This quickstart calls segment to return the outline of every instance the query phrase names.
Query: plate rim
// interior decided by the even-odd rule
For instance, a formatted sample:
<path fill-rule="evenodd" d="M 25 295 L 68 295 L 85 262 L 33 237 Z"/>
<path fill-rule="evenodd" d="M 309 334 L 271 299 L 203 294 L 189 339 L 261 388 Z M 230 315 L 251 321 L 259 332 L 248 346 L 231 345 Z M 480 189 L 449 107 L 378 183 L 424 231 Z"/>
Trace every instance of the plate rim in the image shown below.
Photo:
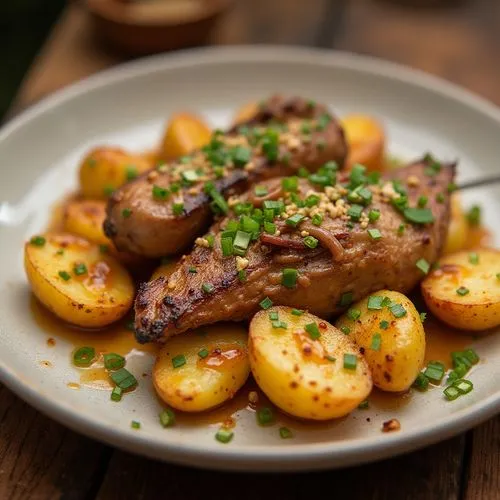
<path fill-rule="evenodd" d="M 432 427 L 428 425 L 405 434 L 396 433 L 344 441 L 296 444 L 283 446 L 246 445 L 242 448 L 221 445 L 220 450 L 206 450 L 194 443 L 170 443 L 166 440 L 159 441 L 138 432 L 127 432 L 120 428 L 111 428 L 96 418 L 82 417 L 63 401 L 44 397 L 17 376 L 0 359 L 0 380 L 19 397 L 51 418 L 74 430 L 117 447 L 153 458 L 181 464 L 215 469 L 257 471 L 315 470 L 359 464 L 384 458 L 417 449 L 452 436 L 484 421 L 500 411 L 500 390 L 490 396 L 445 417 Z M 0 146 L 7 138 L 32 120 L 84 93 L 143 75 L 169 70 L 173 71 L 188 67 L 218 63 L 243 62 L 280 62 L 344 68 L 372 74 L 430 91 L 489 117 L 500 126 L 500 109 L 488 100 L 443 79 L 406 66 L 372 57 L 333 50 L 287 46 L 262 45 L 256 46 L 208 47 L 180 51 L 170 54 L 162 54 L 124 63 L 91 76 L 57 91 L 29 107 L 5 124 L 0 130 Z"/>

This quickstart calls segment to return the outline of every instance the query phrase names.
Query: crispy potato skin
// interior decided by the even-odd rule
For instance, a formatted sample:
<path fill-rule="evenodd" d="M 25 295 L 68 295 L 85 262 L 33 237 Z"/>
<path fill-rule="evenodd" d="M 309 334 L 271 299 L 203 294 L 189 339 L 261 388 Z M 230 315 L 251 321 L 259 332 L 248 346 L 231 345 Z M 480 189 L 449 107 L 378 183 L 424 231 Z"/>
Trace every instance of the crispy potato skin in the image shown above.
<path fill-rule="evenodd" d="M 358 348 L 347 336 L 325 321 L 309 313 L 298 316 L 291 314 L 291 309 L 286 307 L 274 307 L 268 310 L 257 313 L 250 323 L 249 349 L 250 365 L 255 379 L 260 387 L 273 403 L 286 412 L 297 417 L 314 420 L 326 420 L 345 416 L 358 406 L 369 394 L 372 388 L 372 381 L 370 371 L 366 362 L 358 353 Z M 321 334 L 318 340 L 313 341 L 304 328 L 306 324 L 317 323 Z M 274 329 L 268 314 L 273 312 L 278 313 L 279 319 L 287 324 L 287 329 Z M 344 354 L 357 354 L 357 364 L 355 369 L 344 369 Z M 332 355 L 335 361 L 325 358 Z"/>
<path fill-rule="evenodd" d="M 354 114 L 350 114 L 341 119 L 341 124 L 343 128 L 348 145 L 349 151 L 347 162 L 349 166 L 359 163 L 367 167 L 368 170 L 375 171 L 381 171 L 384 167 L 384 162 L 386 138 L 382 124 L 374 118 L 366 115 Z"/>
<path fill-rule="evenodd" d="M 198 412 L 207 410 L 218 406 L 232 398 L 245 382 L 250 372 L 247 350 L 247 332 L 243 326 L 235 324 L 219 324 L 205 329 L 201 332 L 193 331 L 170 340 L 162 347 L 153 370 L 153 383 L 158 394 L 163 401 L 174 408 L 187 412 Z M 171 360 L 180 355 L 184 355 L 187 363 L 175 369 Z M 198 354 L 205 348 L 209 353 L 204 359 Z"/>
<path fill-rule="evenodd" d="M 81 236 L 94 243 L 110 245 L 111 241 L 105 236 L 102 225 L 106 216 L 106 202 L 103 200 L 76 200 L 70 202 L 64 207 L 63 218 L 63 225 L 66 232 L 72 233 Z"/>
<path fill-rule="evenodd" d="M 406 309 L 406 316 L 397 319 L 387 307 L 377 310 L 368 310 L 368 297 L 354 304 L 351 308 L 359 310 L 361 314 L 358 320 L 351 320 L 346 313 L 339 318 L 334 325 L 338 328 L 350 328 L 349 337 L 363 350 L 365 359 L 372 372 L 373 384 L 384 391 L 395 392 L 400 392 L 408 390 L 422 368 L 425 355 L 425 333 L 419 315 L 412 302 L 403 294 L 387 290 L 382 290 L 372 295 L 376 296 L 387 297 L 394 303 L 400 304 Z M 375 334 L 380 334 L 381 341 L 379 350 L 374 350 L 371 345 Z M 386 329 L 381 329 L 380 321 L 387 321 L 389 325 Z"/>
<path fill-rule="evenodd" d="M 210 141 L 212 131 L 202 118 L 194 114 L 188 113 L 177 113 L 172 116 L 165 130 L 161 143 L 159 151 L 159 158 L 167 161 L 190 153 L 195 150 L 200 148 L 205 145 Z"/>
<path fill-rule="evenodd" d="M 500 281 L 497 277 L 500 267 L 500 251 L 491 249 L 478 249 L 474 252 L 479 256 L 478 264 L 470 263 L 470 252 L 463 251 L 445 256 L 439 261 L 440 267 L 429 275 L 421 284 L 422 293 L 427 305 L 434 315 L 446 323 L 458 329 L 478 331 L 489 329 L 500 325 Z M 469 292 L 462 296 L 456 291 L 463 286 Z"/>
<path fill-rule="evenodd" d="M 134 295 L 134 286 L 128 273 L 113 257 L 101 254 L 98 246 L 74 235 L 63 234 L 45 234 L 46 242 L 44 246 L 36 246 L 27 241 L 25 246 L 24 259 L 25 270 L 34 294 L 44 305 L 56 315 L 69 323 L 84 327 L 92 328 L 103 327 L 123 317 L 132 306 Z M 87 272 L 79 276 L 74 273 L 75 264 L 85 264 Z M 71 277 L 65 281 L 58 273 L 65 270 Z"/>
<path fill-rule="evenodd" d="M 137 176 L 145 172 L 151 168 L 150 162 L 143 156 L 129 153 L 120 148 L 106 147 L 100 147 L 94 149 L 88 153 L 81 163 L 79 172 L 80 188 L 82 195 L 86 198 L 100 200 L 106 200 L 112 192 Z"/>

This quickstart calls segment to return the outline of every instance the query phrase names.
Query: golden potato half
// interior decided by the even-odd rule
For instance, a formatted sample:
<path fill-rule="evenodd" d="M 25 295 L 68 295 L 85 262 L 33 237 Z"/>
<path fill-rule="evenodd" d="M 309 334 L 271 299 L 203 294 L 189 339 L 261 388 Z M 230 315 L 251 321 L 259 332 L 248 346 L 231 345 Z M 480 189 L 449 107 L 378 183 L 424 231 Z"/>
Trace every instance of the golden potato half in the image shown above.
<path fill-rule="evenodd" d="M 26 273 L 34 294 L 45 306 L 60 318 L 72 324 L 90 328 L 103 327 L 123 317 L 132 306 L 134 295 L 134 285 L 127 271 L 112 257 L 101 253 L 98 245 L 93 244 L 82 238 L 73 235 L 61 233 L 33 237 L 25 246 L 24 262 Z"/>
<path fill-rule="evenodd" d="M 248 378 L 250 371 L 247 349 L 247 331 L 241 324 L 217 324 L 199 330 L 183 333 L 168 340 L 162 348 L 153 369 L 153 384 L 160 398 L 171 407 L 187 412 L 201 412 L 218 406 L 232 398 Z"/>
<path fill-rule="evenodd" d="M 427 305 L 434 315 L 449 325 L 460 329 L 477 331 L 489 329 L 500 325 L 500 252 L 492 249 L 479 249 L 475 251 L 463 251 L 447 255 L 439 260 L 439 268 L 431 273 L 422 283 L 421 287 L 423 296 Z"/>
<path fill-rule="evenodd" d="M 325 321 L 307 312 L 297 315 L 299 311 L 286 307 L 274 307 L 258 312 L 251 321 L 249 343 L 250 365 L 256 382 L 273 403 L 286 412 L 297 417 L 316 420 L 326 420 L 346 415 L 358 406 L 369 394 L 372 388 L 371 374 L 365 361 L 358 353 L 358 347 L 343 333 Z"/>

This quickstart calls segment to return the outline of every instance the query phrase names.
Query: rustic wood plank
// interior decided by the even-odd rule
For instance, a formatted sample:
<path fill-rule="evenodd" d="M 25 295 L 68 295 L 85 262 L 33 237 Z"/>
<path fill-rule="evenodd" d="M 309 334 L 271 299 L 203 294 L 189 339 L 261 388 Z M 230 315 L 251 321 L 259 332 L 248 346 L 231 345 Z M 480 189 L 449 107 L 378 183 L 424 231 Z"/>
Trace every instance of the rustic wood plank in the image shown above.
<path fill-rule="evenodd" d="M 465 491 L 464 500 L 471 500 L 479 499 L 486 500 L 500 499 L 500 416 L 491 420 L 472 431 L 472 442 L 470 447 L 467 452 L 468 469 L 464 477 Z"/>
<path fill-rule="evenodd" d="M 348 498 L 352 500 L 369 498 L 394 500 L 438 498 L 442 500 L 450 500 L 459 498 L 459 471 L 464 440 L 463 435 L 453 439 L 411 454 L 374 464 L 336 471 L 304 474 L 259 474 L 225 473 L 192 469 L 166 464 L 138 457 L 119 451 L 114 454 L 97 500 L 156 499 L 160 491 L 164 498 L 181 498 L 185 500 L 193 500 L 203 497 L 221 500 L 252 500 L 259 498 L 309 499 L 329 492 L 338 497 Z"/>
<path fill-rule="evenodd" d="M 110 450 L 104 446 L 71 431 L 44 416 L 23 402 L 0 384 L 0 499 L 5 500 L 39 500 L 61 498 L 75 500 L 88 498 L 100 481 L 100 477 L 109 460 Z"/>

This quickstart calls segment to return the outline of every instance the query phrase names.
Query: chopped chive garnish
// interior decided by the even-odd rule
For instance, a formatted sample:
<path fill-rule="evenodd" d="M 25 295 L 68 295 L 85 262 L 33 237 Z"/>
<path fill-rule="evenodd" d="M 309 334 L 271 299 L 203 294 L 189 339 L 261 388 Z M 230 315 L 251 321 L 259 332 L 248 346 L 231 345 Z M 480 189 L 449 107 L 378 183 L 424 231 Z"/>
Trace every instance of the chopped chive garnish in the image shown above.
<path fill-rule="evenodd" d="M 376 221 L 380 218 L 380 211 L 375 209 L 371 209 L 368 214 L 370 224 Z"/>
<path fill-rule="evenodd" d="M 293 434 L 290 429 L 289 429 L 286 427 L 280 427 L 279 432 L 279 434 L 282 439 L 286 439 L 293 438 Z"/>
<path fill-rule="evenodd" d="M 274 414 L 271 408 L 267 407 L 266 407 L 259 409 L 256 414 L 256 417 L 259 425 L 268 425 L 274 422 Z"/>
<path fill-rule="evenodd" d="M 292 226 L 292 227 L 296 227 L 302 222 L 305 217 L 306 216 L 296 213 L 298 214 L 295 214 L 285 220 L 286 224 Z"/>
<path fill-rule="evenodd" d="M 118 354 L 114 353 L 106 353 L 108 354 L 104 354 L 104 365 L 106 369 L 111 370 L 116 370 L 120 369 L 124 367 L 126 361 L 124 357 Z"/>
<path fill-rule="evenodd" d="M 209 294 L 213 292 L 214 290 L 214 285 L 213 285 L 210 283 L 203 283 L 201 288 L 204 293 Z"/>
<path fill-rule="evenodd" d="M 358 409 L 368 409 L 369 407 L 369 402 L 368 400 L 364 400 L 358 405 Z"/>
<path fill-rule="evenodd" d="M 242 269 L 243 270 L 238 271 L 238 273 L 237 273 L 239 281 L 243 283 L 246 281 L 247 277 L 247 275 L 246 270 Z"/>
<path fill-rule="evenodd" d="M 304 328 L 311 338 L 311 339 L 315 340 L 319 339 L 321 335 L 318 326 L 316 322 L 311 322 L 313 323 L 306 324 Z"/>
<path fill-rule="evenodd" d="M 323 216 L 320 214 L 316 214 L 312 217 L 311 221 L 314 225 L 319 226 L 320 226 L 323 220 Z"/>
<path fill-rule="evenodd" d="M 100 253 L 105 254 L 109 253 L 109 246 L 105 244 L 101 244 L 100 243 L 99 248 Z"/>
<path fill-rule="evenodd" d="M 182 175 L 182 178 L 188 183 L 193 183 L 197 181 L 198 179 L 198 175 L 196 171 L 194 170 L 184 170 L 181 175 Z"/>
<path fill-rule="evenodd" d="M 457 294 L 461 296 L 464 296 L 468 294 L 469 293 L 469 289 L 463 286 L 460 286 L 456 291 Z"/>
<path fill-rule="evenodd" d="M 353 308 L 352 308 L 347 311 L 347 315 L 351 320 L 355 321 L 360 318 L 361 314 L 361 311 L 357 309 Z"/>
<path fill-rule="evenodd" d="M 426 318 L 427 314 L 426 312 L 422 312 L 419 314 L 421 323 L 424 323 Z"/>
<path fill-rule="evenodd" d="M 182 354 L 180 354 L 172 358 L 172 362 L 173 368 L 178 368 L 186 364 L 186 359 L 184 355 Z"/>
<path fill-rule="evenodd" d="M 306 247 L 313 249 L 317 247 L 318 245 L 318 239 L 312 236 L 306 236 L 303 241 Z"/>
<path fill-rule="evenodd" d="M 175 417 L 175 413 L 169 408 L 167 408 L 160 412 L 159 417 L 160 423 L 164 428 L 173 426 L 175 423 L 176 418 Z"/>
<path fill-rule="evenodd" d="M 345 307 L 349 305 L 353 302 L 353 293 L 351 292 L 347 292 L 343 293 L 340 299 L 339 305 L 342 307 Z"/>
<path fill-rule="evenodd" d="M 74 269 L 73 267 L 74 274 L 78 276 L 83 275 L 88 273 L 87 268 L 85 264 L 83 263 L 77 263 L 79 264 L 75 264 Z"/>
<path fill-rule="evenodd" d="M 128 165 L 126 168 L 126 177 L 127 181 L 130 181 L 134 179 L 138 176 L 138 171 L 136 166 L 134 165 Z"/>
<path fill-rule="evenodd" d="M 434 217 L 431 210 L 426 208 L 415 208 L 409 207 L 404 209 L 403 213 L 405 218 L 409 221 L 415 224 L 426 224 L 434 222 Z"/>
<path fill-rule="evenodd" d="M 474 265 L 480 264 L 479 263 L 479 256 L 476 252 L 473 252 L 469 253 L 469 262 Z"/>
<path fill-rule="evenodd" d="M 363 206 L 361 205 L 354 204 L 349 207 L 347 214 L 353 221 L 359 221 L 360 218 L 363 210 Z"/>
<path fill-rule="evenodd" d="M 426 196 L 420 196 L 418 199 L 418 200 L 417 204 L 419 208 L 424 208 L 426 205 L 428 201 L 428 197 Z"/>
<path fill-rule="evenodd" d="M 296 192 L 298 188 L 298 177 L 286 177 L 282 179 L 282 186 L 284 191 L 287 192 Z"/>
<path fill-rule="evenodd" d="M 445 199 L 444 194 L 442 193 L 438 193 L 436 196 L 436 201 L 439 203 L 444 203 Z"/>
<path fill-rule="evenodd" d="M 463 352 L 463 353 L 466 358 L 473 364 L 477 364 L 478 363 L 480 358 L 479 357 L 477 353 L 471 348 L 470 348 Z"/>
<path fill-rule="evenodd" d="M 290 268 L 286 268 L 282 270 L 282 275 L 281 284 L 286 287 L 289 288 L 293 288 L 297 285 L 298 272 L 296 269 Z"/>
<path fill-rule="evenodd" d="M 406 226 L 404 224 L 400 224 L 397 231 L 398 235 L 402 235 L 404 233 Z"/>
<path fill-rule="evenodd" d="M 219 429 L 215 435 L 216 440 L 222 443 L 226 444 L 230 442 L 233 438 L 235 434 L 231 431 L 224 429 Z"/>
<path fill-rule="evenodd" d="M 309 195 L 305 200 L 305 206 L 311 208 L 319 203 L 320 199 L 319 196 L 315 195 Z"/>
<path fill-rule="evenodd" d="M 63 270 L 58 272 L 59 277 L 60 277 L 65 281 L 67 281 L 71 279 L 71 275 L 67 272 Z"/>
<path fill-rule="evenodd" d="M 197 272 L 197 268 L 195 266 L 191 266 L 188 268 L 188 272 L 191 274 L 196 274 Z"/>
<path fill-rule="evenodd" d="M 92 347 L 85 346 L 77 349 L 73 354 L 73 364 L 78 367 L 87 367 L 91 365 L 95 360 L 95 349 Z"/>
<path fill-rule="evenodd" d="M 263 224 L 264 228 L 264 231 L 268 234 L 274 234 L 276 231 L 276 226 L 274 223 L 266 221 L 265 220 Z"/>
<path fill-rule="evenodd" d="M 260 307 L 265 310 L 269 309 L 273 304 L 272 300 L 268 297 L 265 297 L 260 303 Z"/>
<path fill-rule="evenodd" d="M 456 399 L 460 396 L 460 393 L 458 389 L 452 385 L 451 385 L 447 387 L 446 387 L 443 392 L 446 398 L 450 401 L 452 401 Z"/>
<path fill-rule="evenodd" d="M 169 190 L 156 185 L 153 185 L 152 190 L 152 195 L 154 199 L 160 201 L 164 201 L 168 199 L 169 195 Z"/>
<path fill-rule="evenodd" d="M 481 207 L 477 205 L 475 205 L 470 208 L 466 215 L 468 221 L 470 225 L 475 226 L 480 225 L 481 221 Z"/>
<path fill-rule="evenodd" d="M 424 274 L 428 274 L 428 273 L 430 269 L 430 265 L 428 261 L 426 259 L 422 258 L 416 262 L 416 267 Z"/>
<path fill-rule="evenodd" d="M 424 391 L 428 389 L 429 381 L 429 380 L 421 371 L 417 376 L 415 380 L 412 385 L 415 388 L 421 391 Z"/>
<path fill-rule="evenodd" d="M 389 326 L 389 322 L 385 320 L 381 320 L 379 325 L 381 329 L 386 330 Z"/>
<path fill-rule="evenodd" d="M 269 311 L 269 316 L 270 320 L 275 321 L 279 319 L 279 316 L 277 311 L 271 311 L 270 313 Z"/>
<path fill-rule="evenodd" d="M 233 250 L 235 254 L 240 255 L 245 255 L 246 252 L 252 238 L 252 232 L 237 231 L 235 237 L 233 241 Z"/>
<path fill-rule="evenodd" d="M 277 329 L 281 328 L 282 329 L 287 329 L 288 326 L 286 322 L 278 320 L 274 320 L 270 322 L 273 328 Z"/>
<path fill-rule="evenodd" d="M 345 353 L 343 359 L 343 365 L 344 369 L 353 370 L 355 370 L 357 365 L 357 356 L 354 354 Z"/>
<path fill-rule="evenodd" d="M 122 397 L 123 390 L 119 387 L 115 386 L 117 387 L 114 387 L 111 393 L 110 398 L 113 401 L 117 402 L 121 401 Z"/>
<path fill-rule="evenodd" d="M 129 208 L 124 208 L 122 211 L 122 217 L 125 218 L 129 218 L 132 214 L 132 210 Z"/>
<path fill-rule="evenodd" d="M 30 240 L 30 244 L 34 246 L 38 246 L 40 247 L 44 246 L 46 242 L 46 238 L 42 236 L 33 236 Z"/>
<path fill-rule="evenodd" d="M 335 357 L 330 355 L 326 355 L 325 357 L 328 361 L 333 362 L 337 361 L 336 360 L 336 358 Z"/>
<path fill-rule="evenodd" d="M 382 340 L 381 335 L 380 333 L 375 333 L 372 337 L 370 348 L 371 349 L 377 351 L 381 350 L 380 349 Z"/>
<path fill-rule="evenodd" d="M 466 394 L 472 391 L 473 389 L 473 385 L 471 381 L 463 379 L 459 380 L 458 380 L 453 383 L 453 386 L 457 388 L 461 395 Z"/>
<path fill-rule="evenodd" d="M 110 374 L 111 379 L 112 379 L 116 386 L 120 387 L 124 391 L 131 390 L 137 386 L 137 380 L 134 375 L 124 368 L 122 368 Z"/>
<path fill-rule="evenodd" d="M 369 296 L 367 306 L 368 310 L 381 310 L 384 297 L 380 296 Z"/>
<path fill-rule="evenodd" d="M 113 186 L 109 185 L 103 188 L 103 192 L 106 197 L 109 197 L 113 195 L 115 191 L 115 189 Z"/>
<path fill-rule="evenodd" d="M 299 310 L 299 309 L 294 308 L 291 310 L 291 314 L 296 316 L 300 316 L 304 314 L 304 312 L 303 310 Z"/>
<path fill-rule="evenodd" d="M 183 214 L 184 210 L 184 204 L 182 203 L 174 203 L 172 206 L 172 208 L 174 215 L 179 216 Z"/>
<path fill-rule="evenodd" d="M 382 236 L 381 232 L 377 229 L 376 228 L 374 229 L 368 229 L 367 231 L 370 237 L 374 240 L 378 240 L 382 238 Z"/>
<path fill-rule="evenodd" d="M 207 357 L 209 354 L 209 353 L 208 349 L 204 348 L 198 352 L 198 356 L 203 359 Z"/>
<path fill-rule="evenodd" d="M 265 196 L 268 194 L 268 190 L 267 187 L 263 186 L 257 186 L 254 188 L 254 192 L 256 196 L 261 197 Z"/>
<path fill-rule="evenodd" d="M 131 426 L 132 428 L 137 430 L 141 428 L 141 423 L 137 421 L 131 421 Z"/>
<path fill-rule="evenodd" d="M 344 325 L 345 326 L 341 326 L 340 329 L 345 335 L 349 335 L 351 330 L 350 329 L 349 327 Z"/>
<path fill-rule="evenodd" d="M 429 380 L 437 384 L 441 382 L 445 372 L 445 368 L 443 364 L 439 362 L 432 361 L 428 363 L 428 365 L 423 373 Z"/>
<path fill-rule="evenodd" d="M 408 313 L 407 312 L 404 307 L 400 304 L 394 304 L 388 308 L 390 309 L 395 318 L 400 318 L 406 315 Z"/>
<path fill-rule="evenodd" d="M 223 237 L 225 238 L 221 238 L 221 245 L 222 253 L 225 257 L 233 255 L 233 242 L 232 238 L 228 237 Z"/>

